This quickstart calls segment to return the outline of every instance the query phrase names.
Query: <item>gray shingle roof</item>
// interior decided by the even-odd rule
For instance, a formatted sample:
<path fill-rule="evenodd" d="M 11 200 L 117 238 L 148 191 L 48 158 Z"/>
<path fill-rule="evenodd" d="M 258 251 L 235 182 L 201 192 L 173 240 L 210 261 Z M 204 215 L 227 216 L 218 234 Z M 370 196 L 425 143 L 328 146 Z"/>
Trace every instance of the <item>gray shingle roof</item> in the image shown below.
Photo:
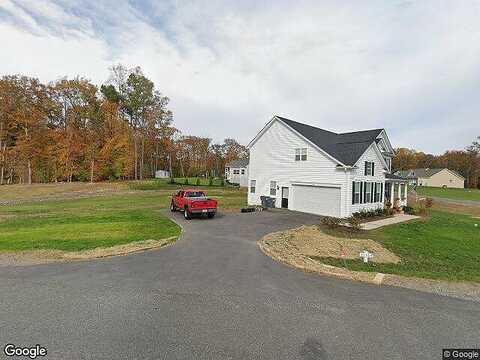
<path fill-rule="evenodd" d="M 240 159 L 234 160 L 227 164 L 226 163 L 226 167 L 236 168 L 240 168 L 248 166 L 249 162 L 249 161 L 248 157 L 247 159 Z"/>
<path fill-rule="evenodd" d="M 377 129 L 362 131 L 343 133 L 335 133 L 278 116 L 277 118 L 292 128 L 333 157 L 346 165 L 354 165 L 360 157 L 384 129 Z"/>
<path fill-rule="evenodd" d="M 456 171 L 445 168 L 416 168 L 418 169 L 401 170 L 396 172 L 397 175 L 410 178 L 428 178 L 445 169 L 449 170 L 450 171 L 458 176 L 463 178 L 464 177 L 457 172 Z"/>

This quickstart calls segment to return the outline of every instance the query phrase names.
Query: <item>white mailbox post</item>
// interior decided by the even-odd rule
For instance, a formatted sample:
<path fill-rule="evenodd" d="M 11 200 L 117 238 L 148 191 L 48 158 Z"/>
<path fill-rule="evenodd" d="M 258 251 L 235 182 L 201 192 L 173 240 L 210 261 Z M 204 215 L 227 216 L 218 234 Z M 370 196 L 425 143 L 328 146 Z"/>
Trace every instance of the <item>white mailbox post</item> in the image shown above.
<path fill-rule="evenodd" d="M 363 260 L 364 263 L 368 263 L 370 261 L 368 260 L 373 258 L 373 254 L 367 251 L 368 250 L 363 250 L 359 255 Z"/>

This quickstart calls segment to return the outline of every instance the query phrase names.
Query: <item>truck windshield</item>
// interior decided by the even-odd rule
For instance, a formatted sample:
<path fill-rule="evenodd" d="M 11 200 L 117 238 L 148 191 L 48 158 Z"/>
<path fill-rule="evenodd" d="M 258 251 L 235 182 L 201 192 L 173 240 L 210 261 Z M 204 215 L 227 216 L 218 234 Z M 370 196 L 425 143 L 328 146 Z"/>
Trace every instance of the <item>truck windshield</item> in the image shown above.
<path fill-rule="evenodd" d="M 194 192 L 187 192 L 185 193 L 185 197 L 205 197 L 205 193 L 200 191 L 196 191 Z"/>

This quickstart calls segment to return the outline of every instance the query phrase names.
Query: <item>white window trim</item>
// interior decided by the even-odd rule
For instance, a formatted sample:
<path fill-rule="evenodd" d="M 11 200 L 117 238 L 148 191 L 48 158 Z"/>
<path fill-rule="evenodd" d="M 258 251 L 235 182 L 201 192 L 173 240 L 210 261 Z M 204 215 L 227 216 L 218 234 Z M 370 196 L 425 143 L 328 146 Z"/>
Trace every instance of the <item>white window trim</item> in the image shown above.
<path fill-rule="evenodd" d="M 276 195 L 277 189 L 277 182 L 275 181 L 270 181 L 270 192 L 269 190 L 270 196 L 276 196 L 277 194 Z M 272 191 L 273 189 L 273 193 L 272 195 Z"/>
<path fill-rule="evenodd" d="M 252 179 L 251 181 L 250 179 L 250 192 L 251 194 L 255 194 L 256 192 L 256 180 Z"/>

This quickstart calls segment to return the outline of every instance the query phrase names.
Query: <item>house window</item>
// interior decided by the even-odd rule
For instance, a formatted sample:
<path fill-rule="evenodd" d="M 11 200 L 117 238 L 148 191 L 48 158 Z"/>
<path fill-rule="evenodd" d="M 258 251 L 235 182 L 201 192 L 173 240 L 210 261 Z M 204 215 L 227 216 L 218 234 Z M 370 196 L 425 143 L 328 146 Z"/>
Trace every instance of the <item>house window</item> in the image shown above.
<path fill-rule="evenodd" d="M 240 172 L 237 168 L 236 170 L 233 170 L 233 174 L 237 175 L 241 173 Z"/>
<path fill-rule="evenodd" d="M 244 175 L 245 173 L 245 169 L 241 169 L 241 174 Z"/>
<path fill-rule="evenodd" d="M 277 182 L 275 181 L 270 181 L 270 195 L 272 196 L 276 196 L 276 195 Z"/>
<path fill-rule="evenodd" d="M 353 182 L 352 199 L 352 204 L 359 204 L 361 200 L 361 182 Z"/>
<path fill-rule="evenodd" d="M 401 198 L 401 200 L 405 200 L 406 197 L 405 184 L 401 183 L 403 184 L 400 184 L 400 191 L 399 198 Z"/>
<path fill-rule="evenodd" d="M 374 176 L 374 162 L 365 161 L 365 168 L 364 175 L 367 176 Z"/>
<path fill-rule="evenodd" d="M 381 202 L 382 198 L 381 199 L 382 183 L 375 183 L 375 197 L 374 202 Z"/>
<path fill-rule="evenodd" d="M 372 201 L 372 183 L 370 182 L 365 182 L 364 189 L 365 189 L 364 200 L 365 203 L 371 203 Z"/>
<path fill-rule="evenodd" d="M 250 193 L 254 194 L 256 191 L 256 180 L 251 180 L 250 183 Z"/>
<path fill-rule="evenodd" d="M 295 151 L 295 161 L 306 161 L 307 159 L 307 148 L 296 148 Z"/>

